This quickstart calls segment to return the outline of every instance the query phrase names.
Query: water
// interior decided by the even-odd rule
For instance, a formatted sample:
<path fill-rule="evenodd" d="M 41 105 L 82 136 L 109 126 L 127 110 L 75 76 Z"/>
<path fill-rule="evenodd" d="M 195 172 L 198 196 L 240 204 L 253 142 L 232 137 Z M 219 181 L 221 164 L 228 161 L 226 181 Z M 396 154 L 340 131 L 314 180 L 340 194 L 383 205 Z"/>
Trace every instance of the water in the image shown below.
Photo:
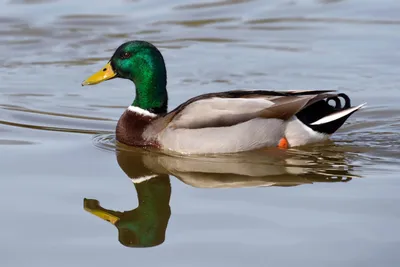
<path fill-rule="evenodd" d="M 1 185 L 0 266 L 93 266 L 128 265 L 157 266 L 398 266 L 400 241 L 399 178 L 399 86 L 400 4 L 397 0 L 359 0 L 223 1 L 100 1 L 2 0 L 0 4 L 0 52 L 1 60 L 0 107 Z M 91 87 L 80 87 L 82 80 L 103 66 L 117 46 L 130 39 L 145 39 L 159 47 L 167 63 L 170 110 L 190 97 L 203 93 L 236 89 L 337 89 L 350 95 L 353 104 L 368 103 L 368 107 L 353 115 L 329 143 L 285 151 L 273 150 L 221 158 L 175 158 L 146 151 L 116 150 L 113 132 L 118 118 L 133 99 L 133 86 L 127 80 L 114 80 Z M 104 220 L 119 221 L 116 227 Z M 144 177 L 154 177 L 146 182 L 138 183 Z M 138 194 L 145 202 L 138 202 Z"/>

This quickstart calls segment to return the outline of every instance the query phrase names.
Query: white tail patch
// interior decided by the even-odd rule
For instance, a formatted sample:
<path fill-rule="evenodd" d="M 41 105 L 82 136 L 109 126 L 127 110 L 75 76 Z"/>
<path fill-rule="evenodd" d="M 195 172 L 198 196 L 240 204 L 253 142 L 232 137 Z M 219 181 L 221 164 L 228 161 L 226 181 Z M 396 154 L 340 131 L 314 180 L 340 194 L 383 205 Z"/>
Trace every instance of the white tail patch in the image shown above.
<path fill-rule="evenodd" d="M 145 116 L 156 117 L 157 115 L 141 108 L 134 106 L 129 106 L 128 109 L 129 111 Z"/>
<path fill-rule="evenodd" d="M 155 177 L 157 177 L 157 175 L 147 175 L 149 176 L 144 176 L 135 178 L 131 178 L 132 182 L 136 184 L 144 182 L 149 180 Z"/>
<path fill-rule="evenodd" d="M 341 118 L 346 116 L 356 111 L 362 107 L 366 105 L 366 103 L 364 103 L 360 105 L 355 107 L 340 111 L 327 116 L 320 119 L 310 124 L 311 125 L 318 125 L 323 124 L 334 121 Z"/>

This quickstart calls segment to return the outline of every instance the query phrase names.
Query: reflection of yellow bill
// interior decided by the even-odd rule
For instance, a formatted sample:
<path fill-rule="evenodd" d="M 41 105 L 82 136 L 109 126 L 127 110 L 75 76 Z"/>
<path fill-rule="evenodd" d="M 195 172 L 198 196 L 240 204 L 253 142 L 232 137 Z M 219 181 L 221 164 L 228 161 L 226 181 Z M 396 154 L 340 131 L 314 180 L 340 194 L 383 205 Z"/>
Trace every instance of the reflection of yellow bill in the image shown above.
<path fill-rule="evenodd" d="M 92 85 L 97 84 L 110 79 L 114 78 L 116 75 L 109 61 L 103 68 L 82 82 L 82 86 L 88 85 Z"/>
<path fill-rule="evenodd" d="M 119 217 L 110 213 L 105 210 L 104 210 L 97 208 L 91 208 L 87 207 L 86 202 L 84 204 L 84 209 L 94 215 L 115 225 L 120 219 Z"/>
<path fill-rule="evenodd" d="M 93 211 L 87 210 L 94 215 L 103 219 L 115 225 L 116 222 L 120 220 L 119 219 L 117 216 L 113 215 L 110 214 L 105 211 L 99 211 L 101 210 L 95 211 Z"/>

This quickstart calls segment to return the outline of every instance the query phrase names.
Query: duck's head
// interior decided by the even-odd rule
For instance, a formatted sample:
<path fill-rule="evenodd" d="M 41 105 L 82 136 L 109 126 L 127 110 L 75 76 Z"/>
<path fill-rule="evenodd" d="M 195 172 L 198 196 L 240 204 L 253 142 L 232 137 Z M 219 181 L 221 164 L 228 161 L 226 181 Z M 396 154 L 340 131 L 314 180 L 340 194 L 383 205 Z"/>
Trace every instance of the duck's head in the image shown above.
<path fill-rule="evenodd" d="M 110 79 L 117 78 L 129 79 L 136 85 L 136 97 L 132 105 L 145 109 L 159 112 L 166 111 L 168 97 L 166 89 L 167 79 L 165 63 L 163 57 L 158 49 L 150 43 L 145 41 L 129 41 L 119 46 L 107 64 L 97 72 L 82 82 L 82 86 L 97 84 Z"/>

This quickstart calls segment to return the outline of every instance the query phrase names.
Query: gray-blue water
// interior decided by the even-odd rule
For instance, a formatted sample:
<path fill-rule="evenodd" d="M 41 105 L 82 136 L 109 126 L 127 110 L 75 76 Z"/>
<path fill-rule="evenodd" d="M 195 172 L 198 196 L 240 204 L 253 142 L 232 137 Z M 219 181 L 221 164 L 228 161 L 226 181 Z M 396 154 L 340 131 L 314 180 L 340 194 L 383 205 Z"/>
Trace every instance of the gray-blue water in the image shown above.
<path fill-rule="evenodd" d="M 0 214 L 0 266 L 33 266 L 261 266 L 398 266 L 400 262 L 400 210 L 399 145 L 400 2 L 396 0 L 296 0 L 146 1 L 101 1 L 1 0 L 0 5 Z M 171 109 L 189 98 L 203 93 L 237 89 L 336 89 L 350 95 L 353 104 L 368 103 L 367 107 L 353 115 L 330 143 L 286 151 L 269 151 L 227 158 L 176 158 L 137 151 L 115 152 L 114 133 L 116 121 L 134 97 L 133 85 L 127 80 L 115 80 L 92 87 L 81 87 L 82 80 L 102 67 L 120 44 L 131 39 L 147 40 L 159 47 L 166 61 Z M 148 181 L 138 182 L 138 178 L 151 177 Z M 147 201 L 138 203 L 138 194 Z"/>

